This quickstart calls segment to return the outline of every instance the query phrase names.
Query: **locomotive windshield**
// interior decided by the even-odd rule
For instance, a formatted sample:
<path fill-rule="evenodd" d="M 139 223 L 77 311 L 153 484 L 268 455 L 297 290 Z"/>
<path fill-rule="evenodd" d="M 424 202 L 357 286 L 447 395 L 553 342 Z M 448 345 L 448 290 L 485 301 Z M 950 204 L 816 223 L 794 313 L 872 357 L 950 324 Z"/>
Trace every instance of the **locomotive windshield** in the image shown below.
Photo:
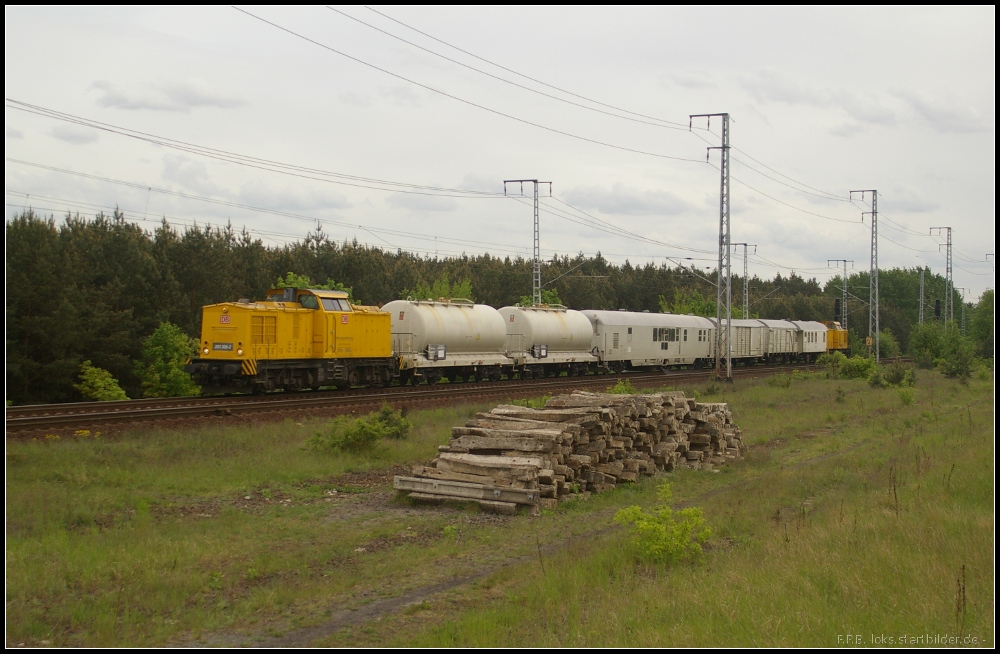
<path fill-rule="evenodd" d="M 318 309 L 319 307 L 318 302 L 316 296 L 312 295 L 300 295 L 298 299 L 302 307 L 308 309 Z"/>

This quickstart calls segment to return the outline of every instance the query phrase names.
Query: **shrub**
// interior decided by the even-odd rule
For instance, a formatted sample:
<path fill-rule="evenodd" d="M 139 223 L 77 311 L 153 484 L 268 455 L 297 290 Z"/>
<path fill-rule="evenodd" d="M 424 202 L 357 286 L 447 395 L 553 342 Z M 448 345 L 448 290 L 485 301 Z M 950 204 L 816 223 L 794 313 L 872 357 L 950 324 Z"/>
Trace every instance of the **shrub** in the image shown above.
<path fill-rule="evenodd" d="M 871 386 L 884 388 L 891 387 L 909 387 L 915 385 L 915 374 L 911 366 L 899 363 L 894 363 L 884 367 L 876 366 L 869 375 L 868 381 Z"/>
<path fill-rule="evenodd" d="M 629 380 L 619 379 L 615 385 L 608 388 L 607 392 L 611 394 L 634 394 L 637 392 Z"/>
<path fill-rule="evenodd" d="M 949 377 L 958 379 L 962 384 L 968 384 L 975 362 L 975 349 L 972 341 L 960 335 L 957 329 L 949 328 L 944 339 L 943 358 L 936 362 L 942 373 Z"/>
<path fill-rule="evenodd" d="M 893 363 L 886 367 L 884 372 L 886 380 L 890 386 L 899 387 L 903 387 L 914 386 L 916 379 L 913 368 L 908 365 L 900 363 Z"/>
<path fill-rule="evenodd" d="M 870 378 L 876 366 L 874 358 L 862 357 L 857 355 L 845 360 L 841 366 L 841 373 L 845 378 L 854 379 L 866 379 Z"/>
<path fill-rule="evenodd" d="M 306 448 L 321 451 L 341 451 L 354 453 L 369 452 L 375 449 L 383 438 L 404 439 L 413 424 L 403 416 L 402 411 L 395 411 L 385 403 L 380 410 L 364 417 L 353 419 L 345 417 L 337 418 L 325 433 L 316 433 L 306 441 Z"/>
<path fill-rule="evenodd" d="M 822 354 L 817 359 L 817 364 L 821 365 L 826 367 L 828 376 L 832 378 L 837 378 L 840 376 L 842 367 L 848 358 L 841 352 L 835 350 L 834 352 Z"/>
<path fill-rule="evenodd" d="M 98 401 L 106 401 L 125 400 L 129 399 L 126 394 L 121 388 L 118 381 L 109 371 L 92 366 L 91 361 L 86 359 L 80 366 L 80 383 L 73 386 L 86 398 Z"/>
<path fill-rule="evenodd" d="M 898 389 L 899 398 L 904 405 L 910 405 L 914 402 L 915 396 L 915 390 L 911 387 L 902 387 Z"/>
<path fill-rule="evenodd" d="M 185 361 L 197 352 L 198 342 L 184 334 L 180 328 L 168 322 L 164 322 L 143 342 L 142 353 L 142 360 L 136 364 L 136 371 L 142 382 L 144 397 L 180 397 L 199 395 L 200 388 L 184 370 Z"/>
<path fill-rule="evenodd" d="M 659 564 L 670 565 L 688 560 L 696 560 L 702 556 L 702 545 L 711 535 L 711 530 L 705 526 L 701 508 L 689 508 L 675 512 L 668 506 L 672 496 L 670 484 L 665 482 L 660 486 L 658 494 L 661 503 L 650 512 L 645 512 L 638 506 L 631 506 L 617 512 L 614 519 L 617 523 L 630 526 L 634 536 L 633 541 L 642 557 Z"/>

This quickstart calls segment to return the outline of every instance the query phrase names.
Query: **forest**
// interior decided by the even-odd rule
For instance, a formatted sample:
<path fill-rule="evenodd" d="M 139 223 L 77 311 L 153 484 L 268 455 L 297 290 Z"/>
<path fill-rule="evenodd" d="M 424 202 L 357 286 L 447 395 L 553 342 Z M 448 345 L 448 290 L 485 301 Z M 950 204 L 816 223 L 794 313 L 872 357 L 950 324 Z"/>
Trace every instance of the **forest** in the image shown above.
<path fill-rule="evenodd" d="M 88 219 L 70 215 L 61 220 L 27 210 L 6 221 L 7 404 L 81 401 L 80 378 L 82 364 L 110 372 L 130 398 L 150 394 L 140 363 L 151 335 L 167 322 L 192 339 L 199 336 L 202 305 L 245 298 L 260 299 L 284 277 L 350 289 L 355 303 L 379 306 L 397 298 L 428 294 L 461 296 L 498 307 L 531 300 L 532 261 L 483 255 L 433 259 L 350 242 L 338 244 L 319 230 L 292 244 L 272 247 L 231 226 L 176 229 L 165 221 L 150 233 L 117 212 Z M 612 264 L 598 254 L 544 260 L 542 274 L 545 300 L 576 309 L 611 309 L 715 315 L 715 275 L 679 266 Z M 911 353 L 911 336 L 920 332 L 919 344 L 929 342 L 923 330 L 944 328 L 940 317 L 935 317 L 935 301 L 944 305 L 945 277 L 925 269 L 925 325 L 918 328 L 920 269 L 896 269 L 879 272 L 883 354 Z M 792 273 L 766 280 L 753 275 L 749 281 L 749 317 L 839 321 L 834 302 L 843 296 L 841 277 L 835 275 L 824 285 Z M 978 356 L 993 357 L 993 290 L 988 290 L 977 302 L 965 304 L 966 333 Z M 869 273 L 848 271 L 848 325 L 855 343 L 867 336 Z M 732 275 L 734 317 L 742 315 L 743 277 Z M 962 298 L 954 292 L 956 322 L 961 321 Z"/>

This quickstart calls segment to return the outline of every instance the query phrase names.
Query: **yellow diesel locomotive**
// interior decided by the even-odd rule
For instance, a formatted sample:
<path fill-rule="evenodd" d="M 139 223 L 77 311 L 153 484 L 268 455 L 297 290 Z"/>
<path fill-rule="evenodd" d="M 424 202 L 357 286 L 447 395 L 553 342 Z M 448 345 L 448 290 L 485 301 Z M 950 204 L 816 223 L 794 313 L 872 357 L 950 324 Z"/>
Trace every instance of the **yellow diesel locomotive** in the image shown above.
<path fill-rule="evenodd" d="M 848 331 L 841 326 L 841 323 L 834 321 L 821 321 L 827 328 L 827 352 L 839 351 L 848 356 L 850 355 L 848 340 Z"/>
<path fill-rule="evenodd" d="M 316 389 L 322 386 L 346 387 L 359 385 L 372 386 L 386 384 L 395 376 L 398 365 L 392 354 L 389 315 L 376 308 L 351 304 L 346 293 L 339 291 L 290 288 L 270 290 L 263 301 L 225 302 L 204 307 L 199 356 L 191 360 L 185 368 L 199 384 L 216 392 L 259 392 L 273 390 Z"/>

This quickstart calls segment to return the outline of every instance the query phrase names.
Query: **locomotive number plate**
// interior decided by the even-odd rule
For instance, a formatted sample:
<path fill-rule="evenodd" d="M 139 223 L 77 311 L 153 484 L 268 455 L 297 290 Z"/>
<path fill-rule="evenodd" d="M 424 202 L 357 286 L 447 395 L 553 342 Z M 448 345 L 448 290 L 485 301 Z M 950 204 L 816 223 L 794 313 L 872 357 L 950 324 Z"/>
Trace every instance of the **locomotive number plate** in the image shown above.
<path fill-rule="evenodd" d="M 213 350 L 220 351 L 233 351 L 233 343 L 229 342 L 228 343 L 224 342 L 213 342 Z"/>

